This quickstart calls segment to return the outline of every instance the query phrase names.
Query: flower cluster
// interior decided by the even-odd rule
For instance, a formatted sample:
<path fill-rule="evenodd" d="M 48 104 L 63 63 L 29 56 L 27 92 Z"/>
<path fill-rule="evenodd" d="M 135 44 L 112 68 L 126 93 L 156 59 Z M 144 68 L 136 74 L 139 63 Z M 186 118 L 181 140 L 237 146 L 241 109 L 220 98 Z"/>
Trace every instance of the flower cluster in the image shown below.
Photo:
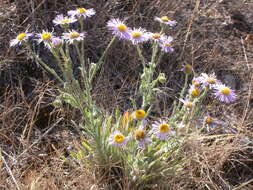
<path fill-rule="evenodd" d="M 59 25 L 68 30 L 61 35 L 60 36 L 56 36 L 54 32 L 46 30 L 44 30 L 40 33 L 35 33 L 35 36 L 31 33 L 26 32 L 18 34 L 18 36 L 14 39 L 10 41 L 10 46 L 15 46 L 20 45 L 23 43 L 27 42 L 30 37 L 34 36 L 36 37 L 35 42 L 36 40 L 38 44 L 43 43 L 45 47 L 49 49 L 54 48 L 58 48 L 65 42 L 68 44 L 72 44 L 79 41 L 83 40 L 87 33 L 83 32 L 79 32 L 75 30 L 71 30 L 69 29 L 70 25 L 78 21 L 79 20 L 87 18 L 92 16 L 95 14 L 95 10 L 93 9 L 78 8 L 75 10 L 68 11 L 68 16 L 64 16 L 63 14 L 57 15 L 53 21 L 52 21 L 55 25 Z"/>
<path fill-rule="evenodd" d="M 156 33 L 149 32 L 145 29 L 140 27 L 138 28 L 131 28 L 126 25 L 125 22 L 119 19 L 112 19 L 107 22 L 107 27 L 112 33 L 112 34 L 116 36 L 122 40 L 129 40 L 131 41 L 133 45 L 135 45 L 146 42 L 150 40 L 158 44 L 161 48 L 163 52 L 169 53 L 175 51 L 172 47 L 172 43 L 173 39 L 171 36 L 167 36 L 164 34 L 160 32 L 156 32 Z M 167 16 L 164 16 L 162 20 L 157 17 L 154 19 L 156 20 L 170 26 L 174 26 L 178 22 L 169 20 Z M 168 19 L 166 21 L 165 17 L 166 18 Z"/>
<path fill-rule="evenodd" d="M 141 110 L 137 110 L 132 114 L 132 118 L 136 119 L 142 122 L 142 125 L 136 130 L 134 130 L 133 136 L 134 138 L 137 142 L 139 147 L 143 149 L 149 144 L 152 142 L 151 138 L 147 136 L 149 135 L 145 129 L 146 127 L 146 123 L 145 119 L 146 113 L 145 111 L 140 109 Z M 157 121 L 152 124 L 152 130 L 150 131 L 153 136 L 162 141 L 166 139 L 170 136 L 172 136 L 176 134 L 171 128 L 169 124 L 165 121 L 163 120 L 159 120 L 161 121 Z M 127 137 L 123 135 L 120 131 L 116 130 L 110 135 L 109 140 L 109 144 L 119 147 L 126 145 L 127 141 L 131 139 L 130 137 Z"/>
<path fill-rule="evenodd" d="M 223 84 L 222 83 L 222 82 L 218 80 L 215 74 L 213 73 L 209 75 L 205 73 L 200 73 L 202 74 L 198 77 L 193 78 L 192 83 L 189 90 L 189 95 L 193 98 L 199 97 L 201 93 L 204 89 L 211 90 L 211 91 L 216 98 L 220 101 L 226 103 L 231 103 L 235 101 L 236 99 L 236 95 L 233 89 Z"/>

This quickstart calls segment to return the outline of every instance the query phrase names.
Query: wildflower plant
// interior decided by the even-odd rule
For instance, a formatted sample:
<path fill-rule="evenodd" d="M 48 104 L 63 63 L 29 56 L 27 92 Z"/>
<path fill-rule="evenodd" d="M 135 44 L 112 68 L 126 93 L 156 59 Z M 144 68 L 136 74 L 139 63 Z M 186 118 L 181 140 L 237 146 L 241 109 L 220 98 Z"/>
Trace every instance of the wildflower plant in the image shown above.
<path fill-rule="evenodd" d="M 91 38 L 84 30 L 84 22 L 96 13 L 94 9 L 78 8 L 68 12 L 68 16 L 58 15 L 53 21 L 55 25 L 63 26 L 60 34 L 47 30 L 34 34 L 27 32 L 21 33 L 14 39 L 10 41 L 10 46 L 20 46 L 28 50 L 40 66 L 55 77 L 60 83 L 59 95 L 54 103 L 57 107 L 62 106 L 61 100 L 79 110 L 82 115 L 81 121 L 71 121 L 77 128 L 81 127 L 83 136 L 81 152 L 72 152 L 72 157 L 88 167 L 95 168 L 94 171 L 99 171 L 98 175 L 116 175 L 120 173 L 122 178 L 126 178 L 132 189 L 140 189 L 155 188 L 158 184 L 168 190 L 169 184 L 161 183 L 169 176 L 178 174 L 186 161 L 180 153 L 183 144 L 194 130 L 191 126 L 194 124 L 194 120 L 204 112 L 203 100 L 209 95 L 224 103 L 230 104 L 236 100 L 235 91 L 220 82 L 214 74 L 201 73 L 199 77 L 195 75 L 189 86 L 192 69 L 191 65 L 185 65 L 182 70 L 185 77 L 184 85 L 177 100 L 175 100 L 173 110 L 169 118 L 159 118 L 151 121 L 149 117 L 160 85 L 166 83 L 166 74 L 160 73 L 155 77 L 156 69 L 163 55 L 174 51 L 173 38 L 165 34 L 166 28 L 175 26 L 177 22 L 170 19 L 166 16 L 154 18 L 161 23 L 161 31 L 149 32 L 141 27 L 131 28 L 122 20 L 113 18 L 107 22 L 106 26 L 112 34 L 111 40 L 101 56 L 96 63 L 91 63 L 89 58 L 84 55 L 84 38 Z M 133 100 L 133 109 L 122 114 L 117 108 L 112 114 L 102 111 L 95 103 L 91 94 L 93 81 L 97 73 L 103 64 L 108 51 L 117 38 L 128 42 L 137 50 L 143 71 L 140 75 L 140 85 L 137 90 L 142 98 L 142 103 L 138 108 Z M 54 57 L 59 68 L 60 72 L 48 66 L 31 47 L 32 39 L 38 44 L 43 43 L 46 48 Z M 143 57 L 142 43 L 149 43 L 152 50 L 151 57 Z M 76 79 L 73 64 L 79 64 L 81 79 Z M 74 30 L 70 24 L 78 21 L 80 30 Z M 202 126 L 212 125 L 211 117 L 206 119 Z M 70 56 L 73 51 L 77 54 L 77 62 Z"/>

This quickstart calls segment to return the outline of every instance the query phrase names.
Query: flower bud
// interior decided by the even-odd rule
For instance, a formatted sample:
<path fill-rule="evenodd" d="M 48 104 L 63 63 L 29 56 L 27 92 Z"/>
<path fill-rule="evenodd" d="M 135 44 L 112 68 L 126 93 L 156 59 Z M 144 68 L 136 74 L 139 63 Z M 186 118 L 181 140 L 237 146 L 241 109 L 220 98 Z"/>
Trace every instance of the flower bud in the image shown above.
<path fill-rule="evenodd" d="M 53 48 L 57 48 L 61 47 L 63 42 L 62 39 L 58 38 L 59 37 L 56 37 L 52 38 L 52 43 L 51 41 Z"/>
<path fill-rule="evenodd" d="M 53 102 L 53 106 L 56 108 L 60 108 L 62 105 L 62 101 L 58 98 L 56 98 Z"/>
<path fill-rule="evenodd" d="M 192 70 L 192 66 L 190 64 L 186 64 L 182 69 L 182 71 L 186 74 L 191 74 Z"/>
<path fill-rule="evenodd" d="M 160 73 L 158 77 L 158 81 L 162 84 L 164 84 L 166 81 L 166 77 L 164 73 Z"/>

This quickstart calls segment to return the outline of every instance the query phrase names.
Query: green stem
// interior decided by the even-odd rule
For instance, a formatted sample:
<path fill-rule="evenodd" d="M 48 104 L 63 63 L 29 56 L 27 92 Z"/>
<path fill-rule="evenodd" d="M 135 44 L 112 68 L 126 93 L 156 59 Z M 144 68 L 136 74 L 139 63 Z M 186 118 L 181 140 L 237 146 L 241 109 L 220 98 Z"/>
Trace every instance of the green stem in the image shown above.
<path fill-rule="evenodd" d="M 114 36 L 111 40 L 110 42 L 103 53 L 98 62 L 99 67 L 100 65 L 101 64 L 102 64 L 104 58 L 110 48 L 114 42 L 116 38 L 116 36 Z"/>
<path fill-rule="evenodd" d="M 63 84 L 64 84 L 64 82 L 55 71 L 55 70 L 52 69 L 44 63 L 45 62 L 41 59 L 40 58 L 31 48 L 29 45 L 30 44 L 25 43 L 25 45 L 28 50 L 33 56 L 34 57 L 36 62 L 37 62 L 37 64 L 41 65 L 46 71 L 50 73 L 54 76 Z"/>
<path fill-rule="evenodd" d="M 199 97 L 195 103 L 195 106 L 193 107 L 197 108 L 193 110 L 191 115 L 192 117 L 191 116 L 190 120 L 197 116 L 199 113 L 203 99 L 206 97 L 208 90 L 207 86 L 204 90 L 204 91 L 201 95 L 200 97 L 199 95 Z"/>
<path fill-rule="evenodd" d="M 66 77 L 66 73 L 62 65 L 62 61 L 60 57 L 59 52 L 58 52 L 53 48 L 51 48 L 51 51 L 57 61 L 58 65 L 61 70 L 61 71 L 63 74 L 63 75 L 65 82 L 67 78 Z"/>
<path fill-rule="evenodd" d="M 138 54 L 141 60 L 143 66 L 145 69 L 145 60 L 143 55 L 142 54 L 140 47 L 138 45 L 136 46 L 137 48 Z"/>
<path fill-rule="evenodd" d="M 157 63 L 155 64 L 159 65 L 161 61 L 161 59 L 164 54 L 164 52 L 160 52 L 159 56 L 157 60 Z"/>
<path fill-rule="evenodd" d="M 69 81 L 67 82 L 72 83 L 71 81 L 74 79 L 73 76 L 73 72 L 72 67 L 70 63 L 70 59 L 72 58 L 68 57 L 67 56 L 62 48 L 60 48 L 60 53 L 63 58 L 64 69 L 66 73 L 66 81 Z"/>
<path fill-rule="evenodd" d="M 83 56 L 80 56 L 80 61 L 83 65 L 84 63 L 84 40 L 82 40 L 81 43 L 81 55 Z M 82 15 L 79 20 L 80 25 L 81 29 L 81 32 L 84 32 L 84 22 L 83 24 L 84 20 Z"/>
<path fill-rule="evenodd" d="M 97 71 L 99 70 L 103 63 L 103 61 L 110 48 L 116 39 L 116 36 L 114 36 L 111 40 L 107 47 L 106 48 L 102 55 L 97 63 L 96 68 L 92 75 L 91 77 L 90 75 L 90 80 L 92 81 Z"/>
<path fill-rule="evenodd" d="M 181 91 L 178 104 L 176 110 L 174 111 L 178 111 L 179 110 L 182 103 L 180 100 L 181 98 L 182 100 L 185 93 L 187 86 L 189 78 L 189 74 L 186 74 L 185 76 L 185 80 L 183 88 Z"/>
<path fill-rule="evenodd" d="M 153 46 L 152 50 L 153 48 L 152 54 L 151 63 L 154 64 L 155 63 L 155 59 L 158 51 L 158 45 L 159 44 L 155 43 L 154 42 Z"/>

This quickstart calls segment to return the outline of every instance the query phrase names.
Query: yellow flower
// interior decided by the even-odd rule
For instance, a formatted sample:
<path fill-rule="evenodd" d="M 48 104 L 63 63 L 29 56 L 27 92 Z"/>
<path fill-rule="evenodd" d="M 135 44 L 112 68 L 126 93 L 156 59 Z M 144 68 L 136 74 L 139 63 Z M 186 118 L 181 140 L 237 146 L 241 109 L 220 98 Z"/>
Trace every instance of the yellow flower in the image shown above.
<path fill-rule="evenodd" d="M 217 79 L 209 77 L 207 80 L 208 83 L 211 84 L 215 84 L 217 81 Z"/>
<path fill-rule="evenodd" d="M 77 9 L 78 13 L 82 14 L 88 11 L 84 8 L 79 8 Z"/>
<path fill-rule="evenodd" d="M 213 121 L 212 117 L 208 116 L 207 117 L 206 116 L 204 120 L 206 124 L 212 124 L 213 122 Z"/>
<path fill-rule="evenodd" d="M 42 32 L 41 37 L 42 39 L 47 41 L 51 39 L 52 36 L 51 33 L 47 32 L 43 33 Z"/>
<path fill-rule="evenodd" d="M 193 107 L 193 103 L 192 102 L 189 102 L 185 103 L 185 106 L 188 108 L 192 108 Z"/>
<path fill-rule="evenodd" d="M 163 124 L 160 124 L 159 129 L 161 134 L 162 133 L 167 133 L 169 130 L 169 125 L 165 123 L 161 123 Z"/>
<path fill-rule="evenodd" d="M 72 39 L 78 38 L 80 35 L 80 33 L 76 32 L 71 32 L 70 34 L 69 32 L 69 37 Z"/>
<path fill-rule="evenodd" d="M 141 129 L 136 130 L 134 133 L 134 137 L 135 135 L 136 140 L 140 141 L 144 139 L 145 137 L 145 131 Z"/>
<path fill-rule="evenodd" d="M 117 27 L 119 31 L 124 32 L 127 30 L 127 26 L 124 24 L 119 24 Z"/>
<path fill-rule="evenodd" d="M 192 81 L 192 85 L 194 85 L 196 87 L 200 87 L 200 82 L 198 80 L 194 79 Z"/>
<path fill-rule="evenodd" d="M 133 31 L 131 35 L 132 35 L 133 38 L 137 38 L 141 37 L 142 33 L 138 31 Z"/>
<path fill-rule="evenodd" d="M 15 38 L 20 41 L 23 40 L 26 36 L 27 38 L 27 34 L 25 33 L 21 33 Z"/>
<path fill-rule="evenodd" d="M 220 93 L 224 94 L 225 95 L 229 95 L 231 91 L 230 88 L 226 87 L 225 87 L 221 89 L 220 88 Z"/>
<path fill-rule="evenodd" d="M 115 134 L 114 137 L 114 142 L 121 144 L 122 144 L 125 138 L 122 134 Z"/>
<path fill-rule="evenodd" d="M 194 97 L 195 97 L 199 96 L 200 92 L 198 88 L 193 88 L 192 90 L 191 88 L 190 94 Z"/>
<path fill-rule="evenodd" d="M 110 135 L 109 140 L 109 144 L 110 144 L 117 147 L 121 147 L 125 145 L 126 145 L 126 144 L 128 140 L 128 138 L 124 136 L 121 132 L 117 130 L 118 131 L 115 131 Z"/>
<path fill-rule="evenodd" d="M 153 39 L 160 39 L 161 38 L 161 34 L 157 33 L 153 33 L 152 36 Z"/>
<path fill-rule="evenodd" d="M 160 19 L 164 22 L 167 22 L 171 20 L 166 16 L 162 16 Z"/>
<path fill-rule="evenodd" d="M 146 114 L 146 112 L 144 110 L 140 109 L 136 111 L 133 113 L 134 118 L 138 119 L 142 119 L 145 118 Z"/>

